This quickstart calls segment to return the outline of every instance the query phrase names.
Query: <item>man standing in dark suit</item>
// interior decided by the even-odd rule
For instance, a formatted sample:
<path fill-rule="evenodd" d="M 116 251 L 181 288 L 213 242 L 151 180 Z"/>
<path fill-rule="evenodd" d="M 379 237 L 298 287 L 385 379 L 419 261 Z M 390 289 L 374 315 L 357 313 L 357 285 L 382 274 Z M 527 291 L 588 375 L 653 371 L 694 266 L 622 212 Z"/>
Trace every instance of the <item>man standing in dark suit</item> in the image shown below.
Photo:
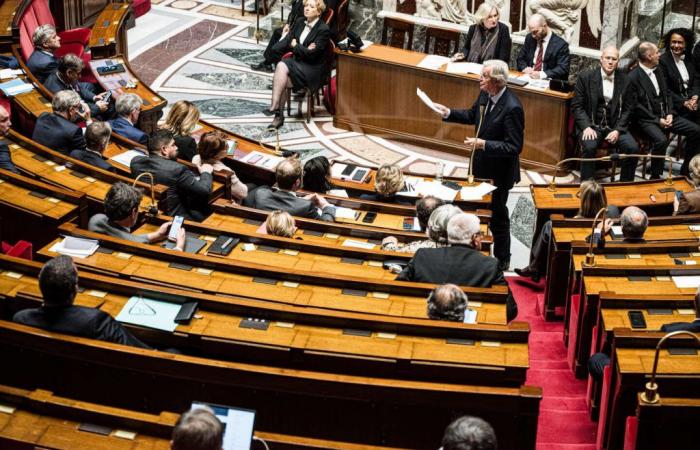
<path fill-rule="evenodd" d="M 516 65 L 517 69 L 533 79 L 548 79 L 568 80 L 570 65 L 570 56 L 568 43 L 552 32 L 543 16 L 539 14 L 533 14 L 528 20 L 528 29 L 530 33 L 525 38 L 524 43 L 517 56 Z"/>
<path fill-rule="evenodd" d="M 82 103 L 80 97 L 75 91 L 66 90 L 56 93 L 52 100 L 52 113 L 45 112 L 40 115 L 36 122 L 32 137 L 34 141 L 67 155 L 74 150 L 84 150 L 86 145 L 82 129 L 75 122 L 82 120 L 90 121 L 90 112 L 86 105 Z"/>
<path fill-rule="evenodd" d="M 243 202 L 244 206 L 270 211 L 280 210 L 285 211 L 294 216 L 323 220 L 331 222 L 335 221 L 335 207 L 331 205 L 320 195 L 315 193 L 302 197 L 298 197 L 295 191 L 301 187 L 302 169 L 300 161 L 296 158 L 291 158 L 281 161 L 276 167 L 276 187 L 261 186 L 251 190 Z M 320 215 L 317 209 L 321 209 Z"/>
<path fill-rule="evenodd" d="M 177 147 L 170 131 L 161 129 L 151 134 L 148 143 L 149 156 L 136 157 L 130 162 L 131 174 L 134 178 L 145 172 L 150 172 L 155 178 L 154 183 L 168 186 L 164 199 L 160 200 L 160 207 L 168 216 L 182 216 L 187 220 L 202 221 L 209 214 L 208 197 L 212 189 L 212 179 L 213 166 L 205 163 L 199 166 L 199 178 L 187 167 L 177 162 Z"/>
<path fill-rule="evenodd" d="M 43 298 L 43 304 L 41 308 L 27 309 L 18 312 L 13 316 L 13 321 L 22 324 L 56 332 L 148 349 L 151 348 L 132 335 L 108 314 L 99 309 L 72 305 L 77 294 L 78 272 L 70 256 L 61 255 L 47 262 L 39 273 L 39 285 Z"/>
<path fill-rule="evenodd" d="M 14 165 L 11 158 L 11 153 L 9 147 L 4 141 L 0 141 L 0 169 L 4 169 L 18 174 L 19 172 Z M 11 125 L 10 116 L 6 109 L 2 106 L 0 106 L 0 136 L 5 136 L 8 134 Z"/>
<path fill-rule="evenodd" d="M 27 61 L 27 66 L 31 73 L 43 84 L 50 74 L 56 71 L 58 65 L 58 61 L 53 52 L 60 47 L 60 37 L 57 35 L 55 27 L 49 24 L 38 26 L 31 37 L 34 45 L 34 50 Z"/>
<path fill-rule="evenodd" d="M 507 88 L 508 70 L 507 64 L 499 60 L 489 60 L 484 63 L 480 80 L 481 93 L 470 109 L 464 110 L 452 110 L 440 104 L 435 105 L 445 121 L 476 125 L 477 137 L 465 139 L 468 148 L 476 152 L 473 158 L 473 173 L 477 178 L 492 179 L 497 188 L 492 194 L 492 215 L 491 228 L 494 238 L 494 256 L 498 259 L 502 270 L 507 270 L 510 263 L 510 226 L 509 213 L 506 205 L 509 191 L 520 179 L 519 155 L 522 149 L 524 136 L 524 114 L 522 106 L 516 95 Z"/>
<path fill-rule="evenodd" d="M 652 155 L 664 155 L 669 142 L 669 132 L 686 137 L 685 148 L 685 159 L 680 171 L 683 176 L 688 174 L 688 164 L 691 158 L 700 151 L 700 126 L 678 115 L 674 107 L 672 98 L 662 71 L 658 69 L 660 55 L 657 46 L 650 42 L 644 42 L 639 45 L 638 52 L 639 65 L 629 73 L 629 85 L 628 89 L 629 101 L 633 105 L 632 122 L 636 124 L 641 133 L 647 136 L 652 142 Z M 664 166 L 664 160 L 656 158 L 651 161 L 651 179 L 660 179 Z"/>
<path fill-rule="evenodd" d="M 143 101 L 138 95 L 131 93 L 126 94 L 121 94 L 115 102 L 115 106 L 117 118 L 109 121 L 112 131 L 126 138 L 143 145 L 148 145 L 148 135 L 143 131 L 136 127 L 140 113 L 141 106 L 143 105 Z"/>
<path fill-rule="evenodd" d="M 86 148 L 81 150 L 73 150 L 69 156 L 76 159 L 99 168 L 112 172 L 116 172 L 115 168 L 105 160 L 103 154 L 109 143 L 111 133 L 111 129 L 108 123 L 104 122 L 93 122 L 87 128 L 85 134 Z"/>
<path fill-rule="evenodd" d="M 484 255 L 477 249 L 481 248 L 481 240 L 480 221 L 475 215 L 467 213 L 461 213 L 450 219 L 447 228 L 449 247 L 437 248 L 422 248 L 417 251 L 404 270 L 397 276 L 396 280 L 443 284 L 448 283 L 465 286 L 478 287 L 489 287 L 495 285 L 506 285 L 505 278 L 497 260 L 492 257 Z M 514 319 L 517 315 L 517 306 L 510 292 L 507 301 L 507 317 L 509 321 Z"/>
<path fill-rule="evenodd" d="M 635 140 L 627 130 L 632 106 L 625 102 L 623 97 L 627 84 L 626 74 L 617 68 L 619 60 L 619 50 L 611 46 L 602 51 L 600 59 L 600 67 L 588 70 L 579 75 L 576 82 L 575 95 L 572 100 L 571 107 L 575 120 L 576 136 L 580 140 L 583 158 L 594 158 L 598 148 L 603 142 L 607 142 L 618 151 L 627 154 L 637 153 L 639 148 Z M 637 161 L 635 157 L 622 160 L 621 181 L 633 181 Z M 581 162 L 581 181 L 594 177 L 595 162 Z"/>
<path fill-rule="evenodd" d="M 48 76 L 44 83 L 44 87 L 54 94 L 63 90 L 74 90 L 88 106 L 92 117 L 95 117 L 106 112 L 108 108 L 109 104 L 102 100 L 105 94 L 95 94 L 92 83 L 82 82 L 78 81 L 84 65 L 83 60 L 70 52 L 59 59 L 58 67 L 56 71 Z"/>

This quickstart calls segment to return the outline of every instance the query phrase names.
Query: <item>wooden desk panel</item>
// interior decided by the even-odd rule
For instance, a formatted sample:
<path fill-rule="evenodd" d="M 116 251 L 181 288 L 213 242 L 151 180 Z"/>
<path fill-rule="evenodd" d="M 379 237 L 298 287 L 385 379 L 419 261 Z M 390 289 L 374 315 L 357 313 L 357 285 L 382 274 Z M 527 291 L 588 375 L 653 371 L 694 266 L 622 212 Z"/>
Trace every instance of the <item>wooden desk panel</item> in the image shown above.
<path fill-rule="evenodd" d="M 92 58 L 97 59 L 111 57 L 121 53 L 128 61 L 128 49 L 125 22 L 132 14 L 129 3 L 113 3 L 106 6 L 97 18 L 91 30 L 91 37 L 88 45 L 91 51 Z"/>
<path fill-rule="evenodd" d="M 445 123 L 431 110 L 423 104 L 415 94 L 417 86 L 426 92 L 433 101 L 455 108 L 470 107 L 479 94 L 478 75 L 447 74 L 443 68 L 437 71 L 415 67 L 426 55 L 422 53 L 374 44 L 359 54 L 338 52 L 337 82 L 338 92 L 334 125 L 340 128 L 363 131 L 367 133 L 411 142 L 430 147 L 439 147 L 454 154 L 468 156 L 463 140 L 468 136 L 474 136 L 474 126 Z M 574 95 L 547 90 L 542 91 L 510 86 L 523 104 L 525 115 L 525 139 L 521 159 L 523 163 L 538 166 L 551 167 L 567 156 L 566 135 L 568 124 L 568 101 Z"/>

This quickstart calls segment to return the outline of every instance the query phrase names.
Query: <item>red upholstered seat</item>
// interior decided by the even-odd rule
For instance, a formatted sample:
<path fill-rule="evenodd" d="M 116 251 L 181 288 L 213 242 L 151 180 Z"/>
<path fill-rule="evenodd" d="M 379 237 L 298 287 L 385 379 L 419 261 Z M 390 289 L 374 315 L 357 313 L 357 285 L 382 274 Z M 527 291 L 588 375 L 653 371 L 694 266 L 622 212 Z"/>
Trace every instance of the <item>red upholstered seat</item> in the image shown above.
<path fill-rule="evenodd" d="M 33 248 L 31 243 L 23 240 L 20 240 L 14 245 L 4 242 L 1 243 L 2 249 L 2 253 L 7 254 L 5 255 L 26 259 L 32 261 L 32 250 Z"/>
<path fill-rule="evenodd" d="M 148 12 L 151 8 L 151 4 L 150 0 L 133 0 L 132 5 L 132 10 L 136 18 L 141 16 Z"/>
<path fill-rule="evenodd" d="M 635 450 L 636 446 L 637 432 L 638 424 L 638 420 L 636 416 L 629 416 L 626 421 L 625 432 L 624 445 L 623 450 Z"/>

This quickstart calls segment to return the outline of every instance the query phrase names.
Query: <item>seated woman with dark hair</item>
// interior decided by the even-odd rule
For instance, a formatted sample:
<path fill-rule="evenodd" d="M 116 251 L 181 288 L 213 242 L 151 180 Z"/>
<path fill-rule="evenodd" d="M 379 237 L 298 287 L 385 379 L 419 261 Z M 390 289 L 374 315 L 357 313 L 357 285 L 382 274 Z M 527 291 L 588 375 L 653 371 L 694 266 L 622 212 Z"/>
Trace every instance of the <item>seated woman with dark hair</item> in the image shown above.
<path fill-rule="evenodd" d="M 307 161 L 304 166 L 303 171 L 303 189 L 307 191 L 325 194 L 334 187 L 331 182 L 330 167 L 330 163 L 325 156 L 318 156 Z"/>
<path fill-rule="evenodd" d="M 411 201 L 397 199 L 396 194 L 405 189 L 405 181 L 401 170 L 397 165 L 383 164 L 378 169 L 375 176 L 375 194 L 362 194 L 359 198 L 367 200 L 389 203 L 394 203 L 412 205 Z"/>
<path fill-rule="evenodd" d="M 268 129 L 279 129 L 284 123 L 283 111 L 287 98 L 287 88 L 292 87 L 296 90 L 307 88 L 312 92 L 317 92 L 322 83 L 327 70 L 327 49 L 330 42 L 331 32 L 327 25 L 319 18 L 326 8 L 324 0 L 304 0 L 304 17 L 296 20 L 289 32 L 281 38 L 280 42 L 286 41 L 288 45 L 288 51 L 293 53 L 292 57 L 283 59 L 277 64 L 273 78 L 273 84 L 270 108 L 263 111 L 264 114 L 269 116 L 274 114 L 274 119 Z"/>
<path fill-rule="evenodd" d="M 237 178 L 236 173 L 222 162 L 227 155 L 227 145 L 226 136 L 219 132 L 215 131 L 204 133 L 200 140 L 197 149 L 198 154 L 192 158 L 192 163 L 199 167 L 203 164 L 210 164 L 215 171 L 219 171 L 232 172 L 231 187 L 232 200 L 239 204 L 248 195 L 248 187 Z"/>
<path fill-rule="evenodd" d="M 583 182 L 577 195 L 581 200 L 581 204 L 575 218 L 588 218 L 593 219 L 602 208 L 607 208 L 606 217 L 612 219 L 620 216 L 619 208 L 613 205 L 608 205 L 604 187 L 592 179 Z M 533 240 L 529 265 L 522 269 L 515 269 L 515 272 L 520 276 L 532 278 L 533 281 L 538 282 L 541 276 L 546 276 L 549 243 L 551 238 L 552 228 L 552 221 L 547 221 L 542 228 L 539 236 Z"/>

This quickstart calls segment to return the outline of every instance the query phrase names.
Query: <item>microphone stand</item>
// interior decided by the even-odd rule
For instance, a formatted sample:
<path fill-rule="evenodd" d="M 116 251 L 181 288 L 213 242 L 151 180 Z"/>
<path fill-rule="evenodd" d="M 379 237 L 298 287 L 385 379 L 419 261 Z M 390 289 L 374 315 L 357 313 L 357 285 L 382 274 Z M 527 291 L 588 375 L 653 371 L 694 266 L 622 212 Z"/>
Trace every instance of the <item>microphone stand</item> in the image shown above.
<path fill-rule="evenodd" d="M 157 202 L 156 204 L 154 193 L 154 177 L 152 173 L 148 172 L 144 172 L 137 176 L 133 182 L 131 187 L 136 187 L 136 183 L 140 180 L 140 178 L 144 176 L 148 176 L 150 180 L 150 197 L 151 203 L 147 212 L 150 216 L 156 216 L 158 213 Z"/>
<path fill-rule="evenodd" d="M 653 367 L 650 381 L 645 386 L 645 391 L 640 396 L 641 401 L 650 404 L 655 404 L 659 402 L 660 398 L 658 392 L 658 385 L 656 382 L 656 376 L 660 349 L 667 339 L 676 336 L 683 335 L 687 335 L 695 339 L 700 344 L 700 337 L 697 335 L 688 331 L 681 330 L 669 333 L 660 339 L 656 347 Z"/>
<path fill-rule="evenodd" d="M 595 232 L 596 222 L 601 214 L 603 215 L 601 223 L 603 224 L 601 231 L 601 239 L 603 239 L 605 233 L 604 226 L 606 215 L 607 208 L 601 208 L 597 213 L 594 219 L 592 224 L 591 231 L 588 254 L 586 254 L 585 259 L 582 263 L 583 267 L 595 267 L 595 254 L 593 253 L 593 249 Z"/>
<path fill-rule="evenodd" d="M 473 173 L 473 161 L 476 150 L 476 141 L 480 132 L 480 129 L 483 122 L 484 115 L 485 109 L 484 105 L 481 105 L 480 110 L 480 118 L 478 126 L 476 130 L 474 141 L 472 145 L 472 150 L 469 159 L 469 164 L 467 182 L 467 186 L 473 186 L 475 185 Z"/>

